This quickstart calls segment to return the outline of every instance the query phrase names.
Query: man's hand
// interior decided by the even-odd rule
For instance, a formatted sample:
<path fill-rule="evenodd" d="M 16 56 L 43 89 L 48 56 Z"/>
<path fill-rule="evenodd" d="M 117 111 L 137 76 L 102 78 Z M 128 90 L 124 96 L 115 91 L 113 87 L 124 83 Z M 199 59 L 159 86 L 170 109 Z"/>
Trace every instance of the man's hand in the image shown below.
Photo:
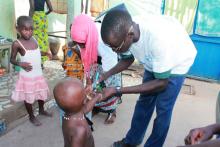
<path fill-rule="evenodd" d="M 19 65 L 21 67 L 26 71 L 28 72 L 32 70 L 32 65 L 30 63 L 26 62 L 20 62 Z"/>
<path fill-rule="evenodd" d="M 111 97 L 115 95 L 116 93 L 116 88 L 114 87 L 107 87 L 109 88 L 104 88 L 102 93 L 103 97 L 102 96 L 102 101 L 105 100 L 106 100 Z"/>
<path fill-rule="evenodd" d="M 206 141 L 212 138 L 213 134 L 214 136 L 212 129 L 209 127 L 204 127 L 200 128 L 192 129 L 186 137 L 185 140 L 185 144 L 187 145 L 191 145 L 198 144 L 198 143 Z"/>

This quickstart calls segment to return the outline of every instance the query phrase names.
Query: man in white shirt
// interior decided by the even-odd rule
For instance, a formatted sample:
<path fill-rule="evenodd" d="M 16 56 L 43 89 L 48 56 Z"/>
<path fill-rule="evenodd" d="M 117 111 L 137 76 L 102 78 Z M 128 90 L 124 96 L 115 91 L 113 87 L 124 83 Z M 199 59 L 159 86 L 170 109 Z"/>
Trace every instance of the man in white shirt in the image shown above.
<path fill-rule="evenodd" d="M 144 136 L 155 107 L 157 115 L 155 119 L 152 132 L 145 144 L 144 147 L 162 147 L 166 138 L 169 128 L 174 104 L 184 81 L 184 75 L 186 74 L 193 63 L 196 55 L 196 50 L 192 42 L 184 28 L 177 20 L 171 17 L 159 15 L 141 17 L 141 19 L 137 18 L 132 19 L 129 13 L 123 10 L 112 10 L 107 13 L 103 20 L 101 30 L 101 35 L 104 42 L 112 48 L 112 50 L 119 54 L 120 58 L 121 59 L 117 65 L 105 73 L 100 80 L 104 80 L 110 76 L 126 69 L 132 64 L 135 57 L 144 66 L 145 70 L 142 84 L 129 87 L 124 87 L 108 88 L 104 90 L 105 99 L 113 95 L 129 94 L 134 93 L 140 93 L 140 96 L 136 104 L 131 124 L 131 127 L 125 138 L 120 141 L 114 142 L 113 147 L 134 147 L 142 143 Z"/>

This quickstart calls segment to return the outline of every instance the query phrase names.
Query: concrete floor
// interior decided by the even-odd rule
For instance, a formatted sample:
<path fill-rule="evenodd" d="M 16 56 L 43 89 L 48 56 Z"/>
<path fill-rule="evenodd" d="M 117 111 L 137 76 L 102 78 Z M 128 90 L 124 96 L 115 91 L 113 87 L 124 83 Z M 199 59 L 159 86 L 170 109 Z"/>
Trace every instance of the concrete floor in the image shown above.
<path fill-rule="evenodd" d="M 170 129 L 164 147 L 173 147 L 183 144 L 183 140 L 185 136 L 191 128 L 207 125 L 215 122 L 215 108 L 217 95 L 220 89 L 220 85 L 215 83 L 210 83 L 186 79 L 185 84 L 193 86 L 194 92 L 195 90 L 195 95 L 183 94 L 185 90 L 183 90 L 179 96 L 174 109 L 173 116 Z M 57 108 L 50 109 L 54 112 L 54 117 L 52 118 L 39 117 L 43 125 L 39 127 L 35 127 L 30 124 L 29 121 L 21 121 L 20 125 L 15 128 L 0 138 L 0 147 L 59 147 L 63 146 L 63 141 L 61 129 L 59 124 L 59 120 Z M 111 146 L 112 142 L 120 139 L 125 136 L 126 133 L 129 128 L 133 112 L 136 99 L 138 95 L 123 95 L 123 102 L 118 109 L 117 118 L 116 122 L 112 125 L 104 125 L 103 123 L 106 115 L 100 114 L 94 117 L 94 126 L 95 130 L 93 134 L 94 135 L 96 147 L 107 147 Z M 131 79 L 132 81 L 132 85 L 137 84 L 141 82 L 141 78 L 132 78 L 124 77 L 124 85 L 131 85 Z M 150 134 L 152 127 L 153 118 L 156 116 L 154 115 L 152 119 L 146 134 L 146 138 Z"/>

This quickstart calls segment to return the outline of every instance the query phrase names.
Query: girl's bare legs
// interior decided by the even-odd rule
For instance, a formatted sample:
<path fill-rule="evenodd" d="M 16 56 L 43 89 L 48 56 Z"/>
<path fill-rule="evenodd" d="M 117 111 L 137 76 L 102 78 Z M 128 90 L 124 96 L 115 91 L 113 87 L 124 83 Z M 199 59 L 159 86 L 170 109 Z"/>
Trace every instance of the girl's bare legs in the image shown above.
<path fill-rule="evenodd" d="M 42 115 L 50 117 L 52 117 L 52 114 L 44 110 L 44 101 L 42 100 L 38 100 L 39 110 L 39 114 Z"/>
<path fill-rule="evenodd" d="M 30 104 L 24 101 L 25 106 L 27 111 L 29 115 L 29 119 L 32 124 L 36 126 L 40 126 L 41 124 L 41 122 L 34 116 L 33 111 L 32 104 Z"/>

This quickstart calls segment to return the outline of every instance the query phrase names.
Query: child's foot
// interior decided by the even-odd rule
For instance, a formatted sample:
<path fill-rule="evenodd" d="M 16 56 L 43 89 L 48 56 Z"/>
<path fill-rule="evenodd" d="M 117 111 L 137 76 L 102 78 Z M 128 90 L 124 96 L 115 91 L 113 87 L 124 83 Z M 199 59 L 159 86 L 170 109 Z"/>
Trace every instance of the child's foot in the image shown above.
<path fill-rule="evenodd" d="M 35 117 L 31 117 L 33 118 L 29 118 L 30 121 L 33 125 L 38 126 L 42 125 L 40 121 Z"/>
<path fill-rule="evenodd" d="M 42 115 L 49 117 L 52 117 L 53 116 L 52 113 L 50 113 L 44 110 L 45 111 L 40 111 L 39 114 Z"/>
<path fill-rule="evenodd" d="M 115 122 L 116 116 L 116 112 L 115 112 L 108 114 L 108 115 L 104 123 L 105 124 L 111 124 Z"/>

